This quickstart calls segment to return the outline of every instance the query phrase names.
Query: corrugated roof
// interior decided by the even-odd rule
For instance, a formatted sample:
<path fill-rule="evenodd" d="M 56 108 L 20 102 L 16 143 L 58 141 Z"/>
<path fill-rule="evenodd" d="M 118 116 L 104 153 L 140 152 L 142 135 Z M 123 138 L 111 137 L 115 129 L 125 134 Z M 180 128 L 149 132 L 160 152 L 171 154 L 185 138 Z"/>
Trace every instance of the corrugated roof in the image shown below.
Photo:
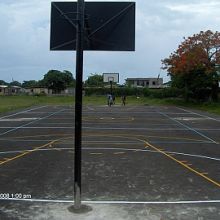
<path fill-rule="evenodd" d="M 5 85 L 0 85 L 0 88 L 7 88 L 9 86 Z"/>

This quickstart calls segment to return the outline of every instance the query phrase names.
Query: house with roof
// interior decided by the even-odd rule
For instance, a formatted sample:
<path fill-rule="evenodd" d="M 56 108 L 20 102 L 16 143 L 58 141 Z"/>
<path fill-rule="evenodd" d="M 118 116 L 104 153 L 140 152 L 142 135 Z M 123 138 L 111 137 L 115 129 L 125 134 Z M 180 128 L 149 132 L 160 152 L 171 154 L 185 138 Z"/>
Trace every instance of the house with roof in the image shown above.
<path fill-rule="evenodd" d="M 22 88 L 18 86 L 12 86 L 4 85 L 0 85 L 0 95 L 14 95 L 18 94 L 22 92 Z"/>
<path fill-rule="evenodd" d="M 163 86 L 163 78 L 127 78 L 126 81 L 126 85 L 128 85 L 132 87 L 137 87 L 154 88 L 162 88 Z"/>

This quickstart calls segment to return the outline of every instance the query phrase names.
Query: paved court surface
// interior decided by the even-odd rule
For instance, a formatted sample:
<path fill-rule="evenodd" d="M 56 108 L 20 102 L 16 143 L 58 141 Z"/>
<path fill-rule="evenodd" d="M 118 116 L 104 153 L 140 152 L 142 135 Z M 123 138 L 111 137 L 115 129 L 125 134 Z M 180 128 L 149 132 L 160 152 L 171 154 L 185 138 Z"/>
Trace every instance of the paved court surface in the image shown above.
<path fill-rule="evenodd" d="M 0 219 L 92 219 L 96 220 L 111 219 L 144 219 L 155 220 L 172 219 L 189 220 L 193 219 L 204 220 L 220 220 L 220 117 L 203 112 L 175 107 L 133 106 L 117 106 L 109 107 L 104 106 L 84 106 L 83 113 L 83 145 L 82 200 L 93 208 L 92 212 L 79 216 L 68 212 L 67 207 L 71 205 L 73 200 L 73 167 L 74 150 L 73 146 L 74 134 L 74 111 L 72 106 L 39 106 L 0 116 Z"/>

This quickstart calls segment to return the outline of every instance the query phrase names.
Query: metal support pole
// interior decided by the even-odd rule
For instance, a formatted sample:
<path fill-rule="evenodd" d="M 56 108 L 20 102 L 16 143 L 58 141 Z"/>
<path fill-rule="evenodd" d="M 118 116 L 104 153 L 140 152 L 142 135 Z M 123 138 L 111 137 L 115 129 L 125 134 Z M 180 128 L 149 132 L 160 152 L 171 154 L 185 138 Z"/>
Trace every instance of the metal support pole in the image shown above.
<path fill-rule="evenodd" d="M 82 123 L 82 91 L 83 69 L 83 53 L 84 31 L 84 0 L 78 0 L 77 9 L 77 26 L 76 47 L 76 81 L 75 102 L 75 158 L 74 163 L 75 161 L 74 172 L 75 173 L 74 180 L 74 203 L 75 209 L 80 209 L 81 207 L 81 155 Z"/>
<path fill-rule="evenodd" d="M 112 90 L 112 83 L 114 82 L 110 81 L 110 94 L 113 95 Z"/>
<path fill-rule="evenodd" d="M 74 169 L 74 205 L 69 207 L 68 210 L 71 212 L 79 214 L 86 213 L 92 210 L 92 208 L 86 205 L 82 205 L 81 202 L 81 166 L 82 154 L 81 156 L 82 150 L 81 142 L 82 138 L 82 94 L 83 72 L 83 54 L 84 32 L 84 0 L 78 0 L 77 7 L 77 25 L 76 48 L 76 80 L 75 103 L 75 140 Z"/>

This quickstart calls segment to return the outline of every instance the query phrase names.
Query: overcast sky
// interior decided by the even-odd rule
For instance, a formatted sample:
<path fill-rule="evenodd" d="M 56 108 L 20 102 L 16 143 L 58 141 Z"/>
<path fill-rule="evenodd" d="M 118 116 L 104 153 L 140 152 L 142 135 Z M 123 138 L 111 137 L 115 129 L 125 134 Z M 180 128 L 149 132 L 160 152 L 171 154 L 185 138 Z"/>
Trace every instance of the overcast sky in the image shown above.
<path fill-rule="evenodd" d="M 90 73 L 117 72 L 120 74 L 120 82 L 124 84 L 124 79 L 128 77 L 157 77 L 159 72 L 166 82 L 168 79 L 166 72 L 160 70 L 161 66 L 161 59 L 168 57 L 178 46 L 184 36 L 186 37 L 203 30 L 220 31 L 220 0 L 136 0 L 136 52 L 85 52 L 84 61 L 84 79 L 86 79 Z M 13 79 L 21 82 L 25 80 L 37 80 L 42 79 L 49 69 L 68 70 L 75 74 L 75 52 L 52 52 L 49 50 L 50 26 L 50 14 L 51 0 L 0 0 L 0 79 L 10 82 Z"/>

